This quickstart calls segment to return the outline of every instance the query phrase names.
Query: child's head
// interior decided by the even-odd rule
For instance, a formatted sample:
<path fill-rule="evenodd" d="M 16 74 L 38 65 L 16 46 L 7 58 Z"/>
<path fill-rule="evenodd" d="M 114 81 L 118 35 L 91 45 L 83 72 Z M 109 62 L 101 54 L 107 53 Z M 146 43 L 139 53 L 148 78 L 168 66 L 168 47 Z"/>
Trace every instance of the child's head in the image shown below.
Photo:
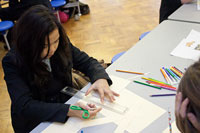
<path fill-rule="evenodd" d="M 189 100 L 189 104 L 188 104 L 186 113 L 188 113 L 190 112 L 194 114 L 199 121 L 200 119 L 200 62 L 197 62 L 195 63 L 189 67 L 182 78 L 178 88 L 178 92 L 182 92 L 183 100 L 186 98 L 190 99 Z M 188 133 L 193 133 L 197 132 L 197 131 L 190 122 L 187 117 L 183 119 L 181 118 L 176 118 L 177 125 L 181 132 Z"/>
<path fill-rule="evenodd" d="M 51 56 L 51 61 L 55 63 L 63 73 L 62 74 L 65 80 L 68 75 L 64 72 L 71 71 L 72 62 L 72 57 L 70 47 L 69 45 L 70 43 L 68 39 L 64 30 L 53 13 L 53 12 L 44 6 L 40 5 L 32 7 L 25 12 L 16 23 L 13 34 L 14 38 L 12 44 L 17 54 L 20 58 L 22 64 L 26 65 L 27 68 L 31 70 L 33 76 L 31 77 L 33 82 L 38 86 L 43 88 L 49 79 L 50 75 L 49 71 L 47 70 L 48 66 L 42 61 L 46 58 L 50 58 Z"/>
<path fill-rule="evenodd" d="M 17 22 L 14 31 L 13 38 L 14 36 L 13 46 L 15 46 L 17 51 L 21 56 L 27 60 L 31 60 L 34 62 L 40 62 L 45 58 L 50 58 L 56 51 L 57 50 L 64 51 L 68 42 L 67 39 L 65 32 L 55 16 L 52 11 L 51 11 L 47 8 L 41 5 L 36 5 L 38 6 L 34 6 L 25 12 L 20 18 Z"/>

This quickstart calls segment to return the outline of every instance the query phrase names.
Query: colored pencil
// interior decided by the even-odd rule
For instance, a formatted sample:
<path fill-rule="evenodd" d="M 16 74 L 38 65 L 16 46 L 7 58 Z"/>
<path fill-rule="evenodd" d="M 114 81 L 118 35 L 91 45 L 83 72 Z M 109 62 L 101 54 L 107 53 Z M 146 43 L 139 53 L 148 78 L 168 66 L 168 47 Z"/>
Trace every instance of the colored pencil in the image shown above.
<path fill-rule="evenodd" d="M 179 69 L 174 66 L 172 67 L 174 68 L 179 72 L 182 74 L 183 74 L 183 72 L 179 70 Z"/>
<path fill-rule="evenodd" d="M 121 70 L 115 70 L 118 72 L 122 72 L 126 73 L 137 74 L 144 75 L 144 73 L 136 72 L 129 71 Z"/>
<path fill-rule="evenodd" d="M 169 132 L 172 133 L 172 129 L 171 120 L 171 113 L 168 107 L 168 116 L 169 128 Z"/>
<path fill-rule="evenodd" d="M 170 67 L 172 68 L 178 73 L 179 73 L 182 77 L 183 73 L 179 71 L 173 66 Z"/>
<path fill-rule="evenodd" d="M 182 76 L 182 74 L 180 73 L 172 67 L 170 67 L 170 70 L 174 72 L 175 74 L 181 78 Z"/>
<path fill-rule="evenodd" d="M 172 85 L 161 81 L 160 81 L 150 78 L 149 79 L 154 82 L 155 82 L 166 85 L 170 86 Z"/>
<path fill-rule="evenodd" d="M 177 75 L 175 71 L 171 71 L 174 69 L 170 70 L 172 69 L 168 69 L 179 79 L 177 80 L 181 80 L 182 75 L 180 78 L 179 75 Z"/>
<path fill-rule="evenodd" d="M 151 87 L 158 89 L 161 89 L 161 87 L 155 86 L 145 83 L 138 81 L 134 80 L 135 83 L 137 83 Z"/>
<path fill-rule="evenodd" d="M 171 80 L 172 84 L 174 81 L 174 80 L 167 70 L 166 71 L 165 67 L 162 67 L 162 68 L 166 73 Z"/>
<path fill-rule="evenodd" d="M 159 85 L 157 86 L 167 90 L 175 91 L 177 90 L 169 87 Z"/>
<path fill-rule="evenodd" d="M 172 86 L 169 84 L 165 83 L 161 81 L 155 80 L 157 79 L 143 77 L 141 78 L 143 79 L 155 82 L 163 84 L 169 85 Z"/>
<path fill-rule="evenodd" d="M 167 69 L 177 80 L 181 80 L 180 79 L 174 72 L 169 69 Z"/>
<path fill-rule="evenodd" d="M 162 74 L 169 85 L 170 82 L 166 74 L 162 68 L 160 70 Z"/>
<path fill-rule="evenodd" d="M 148 81 L 148 83 L 161 86 L 167 87 L 171 89 L 176 90 L 176 88 L 172 86 L 164 84 L 151 81 Z"/>
<path fill-rule="evenodd" d="M 168 68 L 165 68 L 168 73 L 177 81 L 178 80 L 173 74 L 173 72 L 172 74 Z"/>
<path fill-rule="evenodd" d="M 150 95 L 150 97 L 154 97 L 167 96 L 175 96 L 177 94 L 156 94 L 154 95 Z"/>
<path fill-rule="evenodd" d="M 172 85 L 173 84 L 173 80 L 169 79 L 172 77 L 168 76 L 168 75 L 164 69 L 162 67 L 161 69 L 163 70 L 163 74 L 164 72 L 166 76 L 170 83 L 168 84 Z"/>

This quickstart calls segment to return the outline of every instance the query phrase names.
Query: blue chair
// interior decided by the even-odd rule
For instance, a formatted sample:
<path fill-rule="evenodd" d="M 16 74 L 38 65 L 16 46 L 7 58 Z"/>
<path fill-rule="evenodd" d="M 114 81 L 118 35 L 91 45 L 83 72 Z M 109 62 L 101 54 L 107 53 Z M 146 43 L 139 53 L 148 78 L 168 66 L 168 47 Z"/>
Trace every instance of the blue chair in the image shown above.
<path fill-rule="evenodd" d="M 144 32 L 139 38 L 139 40 L 142 40 L 150 31 L 146 32 Z"/>
<path fill-rule="evenodd" d="M 5 40 L 8 50 L 10 50 L 10 46 L 8 41 L 7 38 L 8 30 L 13 27 L 14 23 L 11 21 L 4 21 L 0 22 L 0 32 L 3 36 Z"/>
<path fill-rule="evenodd" d="M 59 23 L 60 21 L 59 10 L 58 12 L 59 7 L 63 6 L 67 3 L 66 2 L 65 0 L 52 0 L 51 3 L 52 7 L 55 9 L 58 19 Z"/>
<path fill-rule="evenodd" d="M 111 64 L 115 62 L 119 57 L 125 53 L 125 51 L 121 52 L 117 54 L 112 58 L 111 63 Z"/>

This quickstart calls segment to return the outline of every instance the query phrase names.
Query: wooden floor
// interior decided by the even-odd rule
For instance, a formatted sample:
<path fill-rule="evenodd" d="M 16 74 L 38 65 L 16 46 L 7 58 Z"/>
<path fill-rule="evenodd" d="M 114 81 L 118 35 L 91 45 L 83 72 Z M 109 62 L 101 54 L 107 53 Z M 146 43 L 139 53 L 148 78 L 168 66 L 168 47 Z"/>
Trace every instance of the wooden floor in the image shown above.
<path fill-rule="evenodd" d="M 143 32 L 150 31 L 158 25 L 160 0 L 80 0 L 84 3 L 89 4 L 91 12 L 89 15 L 81 16 L 80 21 L 75 21 L 72 19 L 63 25 L 66 30 L 69 37 L 72 43 L 76 46 L 90 55 L 98 59 L 103 59 L 107 62 L 110 62 L 113 56 L 118 53 L 127 50 L 133 46 L 138 42 L 139 37 Z M 10 112 L 10 101 L 5 82 L 3 79 L 3 72 L 1 62 L 0 63 L 0 133 L 7 133 L 14 132 L 11 125 Z M 0 42 L 0 61 L 7 52 L 3 49 L 3 44 Z"/>

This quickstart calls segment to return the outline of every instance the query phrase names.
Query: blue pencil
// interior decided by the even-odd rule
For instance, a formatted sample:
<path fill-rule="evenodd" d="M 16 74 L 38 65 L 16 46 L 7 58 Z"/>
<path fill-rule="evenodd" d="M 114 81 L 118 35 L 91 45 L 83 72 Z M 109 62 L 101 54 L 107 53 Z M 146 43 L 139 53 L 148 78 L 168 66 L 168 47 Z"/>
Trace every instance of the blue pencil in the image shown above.
<path fill-rule="evenodd" d="M 165 68 L 166 67 L 162 67 L 162 69 L 166 72 L 167 76 L 171 79 L 171 82 L 175 82 L 174 81 L 172 77 L 169 73 Z"/>
<path fill-rule="evenodd" d="M 172 74 L 168 68 L 166 68 L 166 72 L 167 70 L 168 72 L 175 80 L 175 81 L 179 80 L 173 75 L 173 72 Z"/>

